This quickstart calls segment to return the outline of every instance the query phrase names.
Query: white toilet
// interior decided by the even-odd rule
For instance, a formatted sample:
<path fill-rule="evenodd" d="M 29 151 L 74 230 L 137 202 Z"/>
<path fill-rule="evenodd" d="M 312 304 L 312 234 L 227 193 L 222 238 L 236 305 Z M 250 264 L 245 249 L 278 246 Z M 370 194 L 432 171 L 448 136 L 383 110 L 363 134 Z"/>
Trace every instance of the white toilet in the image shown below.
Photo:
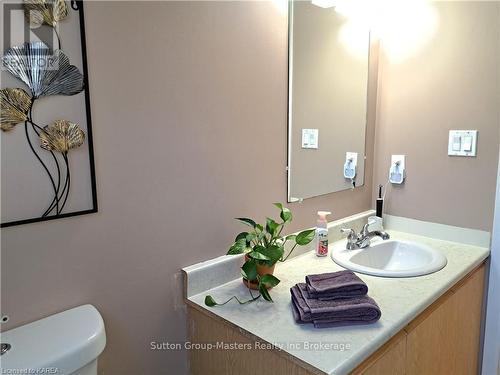
<path fill-rule="evenodd" d="M 25 374 L 88 375 L 97 375 L 97 359 L 104 349 L 106 342 L 106 337 L 104 323 L 101 316 L 93 305 L 83 305 L 2 333 L 0 337 L 2 344 L 9 344 L 10 348 L 0 356 L 0 366 L 2 374 Z"/>

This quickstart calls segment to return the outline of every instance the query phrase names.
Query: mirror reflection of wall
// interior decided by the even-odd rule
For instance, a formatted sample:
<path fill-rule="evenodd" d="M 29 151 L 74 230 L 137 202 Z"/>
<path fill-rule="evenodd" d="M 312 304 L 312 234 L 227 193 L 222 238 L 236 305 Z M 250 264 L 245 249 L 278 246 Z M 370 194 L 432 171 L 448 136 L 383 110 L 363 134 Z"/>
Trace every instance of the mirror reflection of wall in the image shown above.
<path fill-rule="evenodd" d="M 347 152 L 357 154 L 355 186 L 362 186 L 364 182 L 365 137 L 367 118 L 367 98 L 370 40 L 369 31 L 357 36 L 355 52 L 345 43 L 349 25 L 346 19 L 335 11 L 335 7 L 321 8 L 308 1 L 291 1 L 290 5 L 289 60 L 289 112 L 288 135 L 289 141 L 288 184 L 289 202 L 352 188 L 352 181 L 344 176 Z M 346 175 L 350 176 L 353 170 L 348 170 Z M 348 159 L 352 159 L 354 155 L 349 155 Z"/>

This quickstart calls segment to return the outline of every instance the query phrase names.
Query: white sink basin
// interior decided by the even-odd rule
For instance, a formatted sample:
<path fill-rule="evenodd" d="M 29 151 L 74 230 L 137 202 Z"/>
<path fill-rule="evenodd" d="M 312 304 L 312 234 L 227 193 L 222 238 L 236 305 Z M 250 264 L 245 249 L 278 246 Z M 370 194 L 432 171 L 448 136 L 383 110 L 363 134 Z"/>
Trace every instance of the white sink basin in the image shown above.
<path fill-rule="evenodd" d="M 445 256 L 438 251 L 426 245 L 414 242 L 393 240 L 386 240 L 373 243 L 368 247 L 363 249 L 349 250 L 345 249 L 345 245 L 334 247 L 331 255 L 333 260 L 341 266 L 356 272 L 377 276 L 390 277 L 409 277 L 425 275 L 438 271 L 446 266 L 447 260 Z"/>

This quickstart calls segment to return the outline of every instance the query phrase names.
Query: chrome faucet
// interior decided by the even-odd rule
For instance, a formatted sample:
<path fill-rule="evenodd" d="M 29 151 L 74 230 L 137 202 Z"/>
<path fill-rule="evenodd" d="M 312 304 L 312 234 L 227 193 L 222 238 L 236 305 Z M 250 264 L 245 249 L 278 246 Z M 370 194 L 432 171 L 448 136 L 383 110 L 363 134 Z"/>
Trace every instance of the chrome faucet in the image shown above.
<path fill-rule="evenodd" d="M 374 230 L 376 231 L 368 231 L 369 224 L 368 223 L 363 226 L 362 231 L 358 234 L 352 229 L 341 228 L 341 233 L 347 233 L 347 243 L 346 248 L 349 250 L 359 249 L 368 247 L 372 238 L 377 236 L 382 238 L 384 240 L 388 240 L 390 237 L 388 233 L 384 231 Z"/>

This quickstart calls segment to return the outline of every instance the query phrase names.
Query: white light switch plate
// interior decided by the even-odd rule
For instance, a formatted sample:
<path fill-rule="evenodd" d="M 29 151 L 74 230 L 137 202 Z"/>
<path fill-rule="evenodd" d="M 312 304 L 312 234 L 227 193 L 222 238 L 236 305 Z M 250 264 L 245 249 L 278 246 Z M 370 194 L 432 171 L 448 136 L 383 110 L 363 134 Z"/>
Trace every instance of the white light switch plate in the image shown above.
<path fill-rule="evenodd" d="M 317 129 L 302 129 L 302 148 L 309 149 L 318 149 L 319 137 L 319 130 Z"/>
<path fill-rule="evenodd" d="M 448 155 L 453 156 L 476 156 L 477 142 L 477 130 L 450 130 L 449 132 Z"/>

